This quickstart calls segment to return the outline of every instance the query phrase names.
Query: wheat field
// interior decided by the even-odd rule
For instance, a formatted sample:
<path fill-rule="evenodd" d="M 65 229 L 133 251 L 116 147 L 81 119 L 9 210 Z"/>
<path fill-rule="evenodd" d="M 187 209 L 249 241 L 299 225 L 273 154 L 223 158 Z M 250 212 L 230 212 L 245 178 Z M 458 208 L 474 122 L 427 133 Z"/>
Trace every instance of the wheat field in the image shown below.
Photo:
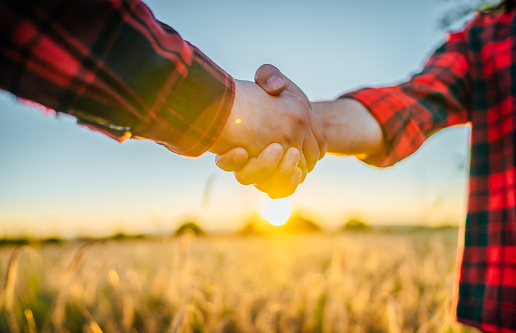
<path fill-rule="evenodd" d="M 262 236 L 207 236 L 197 238 L 188 234 L 178 238 L 169 238 L 22 246 L 17 248 L 5 246 L 0 248 L 0 275 L 4 280 L 0 301 L 0 332 L 322 332 L 478 332 L 453 322 L 450 308 L 457 240 L 457 229 L 448 230 L 404 233 L 352 232 L 337 234 L 313 234 Z"/>

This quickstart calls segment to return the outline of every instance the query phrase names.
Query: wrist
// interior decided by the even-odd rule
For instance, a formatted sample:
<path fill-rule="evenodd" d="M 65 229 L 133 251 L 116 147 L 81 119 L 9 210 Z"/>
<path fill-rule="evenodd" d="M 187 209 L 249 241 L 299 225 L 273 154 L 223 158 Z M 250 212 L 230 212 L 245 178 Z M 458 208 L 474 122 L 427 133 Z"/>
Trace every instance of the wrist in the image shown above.
<path fill-rule="evenodd" d="M 328 153 L 343 155 L 353 155 L 362 158 L 379 154 L 383 152 L 385 144 L 383 132 L 378 122 L 364 105 L 357 101 L 351 98 L 343 98 L 332 101 L 312 103 L 313 109 L 320 121 L 328 137 Z"/>
<path fill-rule="evenodd" d="M 224 124 L 217 138 L 213 144 L 209 149 L 209 152 L 219 155 L 231 148 L 229 140 L 233 124 L 238 123 L 238 113 L 241 108 L 242 98 L 242 81 L 235 79 L 234 78 L 235 94 L 231 108 Z"/>
<path fill-rule="evenodd" d="M 252 151 L 248 149 L 250 145 L 256 143 L 256 126 L 263 125 L 261 120 L 256 119 L 256 105 L 265 108 L 269 105 L 259 98 L 262 96 L 269 96 L 253 82 L 242 80 L 234 80 L 235 84 L 235 94 L 234 101 L 226 121 L 218 137 L 212 146 L 209 151 L 218 155 L 234 147 L 243 147 L 253 156 L 257 155 L 260 151 Z"/>

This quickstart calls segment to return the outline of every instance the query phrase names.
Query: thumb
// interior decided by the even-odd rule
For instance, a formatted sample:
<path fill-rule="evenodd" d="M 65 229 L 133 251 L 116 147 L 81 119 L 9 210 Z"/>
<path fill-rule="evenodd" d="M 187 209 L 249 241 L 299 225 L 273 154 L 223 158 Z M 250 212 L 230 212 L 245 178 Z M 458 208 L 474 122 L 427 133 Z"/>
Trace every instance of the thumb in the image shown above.
<path fill-rule="evenodd" d="M 220 155 L 217 155 L 215 161 L 216 165 L 221 169 L 225 171 L 232 172 L 240 169 L 247 162 L 249 157 L 247 151 L 243 148 L 237 147 L 229 150 Z"/>
<path fill-rule="evenodd" d="M 283 75 L 279 69 L 272 65 L 268 64 L 264 64 L 257 69 L 255 76 L 255 82 L 270 95 L 278 95 L 284 91 L 287 87 L 287 78 Z"/>
<path fill-rule="evenodd" d="M 280 95 L 284 90 L 296 95 L 305 101 L 310 108 L 312 107 L 308 98 L 302 90 L 294 83 L 287 78 L 279 69 L 272 65 L 268 64 L 264 64 L 257 69 L 255 76 L 255 82 L 270 95 Z"/>

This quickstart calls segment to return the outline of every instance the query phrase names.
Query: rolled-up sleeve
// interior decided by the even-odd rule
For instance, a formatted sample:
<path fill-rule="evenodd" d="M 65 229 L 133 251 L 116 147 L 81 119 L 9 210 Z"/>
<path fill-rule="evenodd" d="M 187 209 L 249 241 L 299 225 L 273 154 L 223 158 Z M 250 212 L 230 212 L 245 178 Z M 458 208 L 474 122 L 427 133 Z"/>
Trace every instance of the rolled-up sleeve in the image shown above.
<path fill-rule="evenodd" d="M 445 127 L 467 123 L 469 119 L 470 92 L 469 73 L 469 64 L 464 46 L 465 40 L 464 32 L 459 32 L 450 35 L 448 41 L 431 56 L 421 73 L 415 75 L 407 82 L 396 86 L 377 88 L 366 88 L 345 94 L 340 98 L 354 98 L 366 106 L 382 128 L 387 145 L 385 153 L 381 155 L 368 157 L 364 162 L 381 167 L 390 166 L 414 153 L 430 135 Z"/>
<path fill-rule="evenodd" d="M 229 114 L 234 96 L 234 82 L 231 76 L 220 68 L 198 49 L 182 39 L 174 29 L 155 19 L 148 7 L 139 0 L 49 0 L 36 1 L 0 1 L 0 88 L 54 110 L 74 115 L 80 123 L 120 141 L 130 137 L 152 139 L 176 153 L 188 156 L 198 156 L 207 150 L 215 141 Z"/>

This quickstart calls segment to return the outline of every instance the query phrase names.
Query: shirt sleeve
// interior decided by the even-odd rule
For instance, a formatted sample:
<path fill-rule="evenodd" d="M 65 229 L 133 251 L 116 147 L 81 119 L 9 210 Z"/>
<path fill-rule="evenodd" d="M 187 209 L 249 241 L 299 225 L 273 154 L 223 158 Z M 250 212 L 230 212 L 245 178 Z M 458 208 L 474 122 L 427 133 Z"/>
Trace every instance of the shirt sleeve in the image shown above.
<path fill-rule="evenodd" d="M 130 137 L 147 138 L 162 144 L 176 153 L 188 156 L 198 156 L 207 150 L 215 141 L 227 118 L 234 98 L 234 82 L 232 78 L 195 47 L 182 39 L 175 30 L 155 19 L 148 7 L 139 0 L 19 0 L 15 1 L 0 1 L 0 88 L 54 110 L 74 115 L 80 123 L 121 141 Z"/>
<path fill-rule="evenodd" d="M 366 106 L 382 127 L 387 146 L 387 151 L 383 155 L 367 157 L 364 162 L 381 167 L 390 166 L 414 153 L 430 135 L 445 127 L 469 122 L 470 93 L 469 64 L 465 50 L 465 31 L 449 35 L 449 39 L 431 56 L 421 72 L 415 75 L 407 82 L 396 86 L 380 88 L 365 88 L 344 95 L 340 98 L 354 98 Z"/>

